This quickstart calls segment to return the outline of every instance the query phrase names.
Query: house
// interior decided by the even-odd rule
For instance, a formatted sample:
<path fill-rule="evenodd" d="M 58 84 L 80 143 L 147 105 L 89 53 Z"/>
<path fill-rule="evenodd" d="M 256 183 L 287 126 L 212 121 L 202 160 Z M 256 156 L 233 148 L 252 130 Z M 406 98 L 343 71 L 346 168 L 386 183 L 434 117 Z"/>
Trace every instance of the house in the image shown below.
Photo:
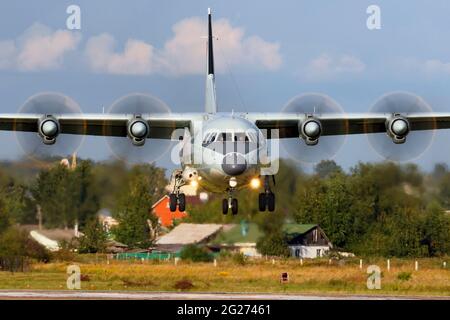
<path fill-rule="evenodd" d="M 156 250 L 164 252 L 176 252 L 182 249 L 184 246 L 192 244 L 206 244 L 218 234 L 222 230 L 223 226 L 220 224 L 201 224 L 185 223 L 181 223 L 168 233 L 160 237 L 156 242 Z"/>
<path fill-rule="evenodd" d="M 299 258 L 317 258 L 326 255 L 332 247 L 332 244 L 322 229 L 316 224 L 284 224 L 283 229 L 287 237 L 287 242 L 291 252 L 291 256 Z"/>
<path fill-rule="evenodd" d="M 323 231 L 317 224 L 284 224 L 282 229 L 286 237 L 287 244 L 293 257 L 304 258 L 314 258 L 324 256 L 333 246 Z M 234 252 L 239 252 L 247 256 L 254 257 L 260 257 L 261 255 L 257 250 L 256 245 L 259 239 L 264 235 L 256 224 L 252 223 L 242 223 L 238 225 L 232 225 L 228 227 L 224 227 L 221 233 L 209 244 L 212 249 L 219 250 L 228 250 Z"/>
<path fill-rule="evenodd" d="M 175 212 L 171 212 L 169 206 L 169 196 L 165 195 L 155 203 L 152 207 L 152 212 L 157 216 L 159 220 L 159 224 L 163 227 L 169 227 L 173 226 L 175 220 L 179 219 L 180 220 L 187 216 L 187 212 L 181 212 L 177 209 Z"/>
<path fill-rule="evenodd" d="M 40 229 L 37 227 L 35 228 L 29 228 L 29 233 L 31 238 L 50 251 L 57 251 L 61 248 L 60 243 L 64 241 L 67 242 L 71 242 L 75 238 L 77 238 L 77 232 L 79 237 L 83 234 L 75 230 L 77 229 Z"/>
<path fill-rule="evenodd" d="M 213 239 L 209 245 L 211 249 L 216 250 L 224 249 L 236 253 L 241 253 L 246 256 L 253 257 L 260 257 L 261 255 L 256 248 L 256 242 L 264 235 L 255 223 L 250 223 L 248 224 L 244 222 L 240 224 L 225 225 L 220 233 L 215 239 Z"/>
<path fill-rule="evenodd" d="M 113 227 L 117 226 L 119 223 L 117 220 L 112 217 L 111 211 L 105 208 L 102 208 L 104 209 L 100 209 L 97 213 L 97 216 L 99 220 L 99 221 L 102 225 L 104 227 L 105 231 L 109 233 Z"/>
<path fill-rule="evenodd" d="M 110 239 L 106 241 L 106 245 L 105 252 L 108 253 L 122 253 L 128 250 L 128 246 L 115 240 Z"/>

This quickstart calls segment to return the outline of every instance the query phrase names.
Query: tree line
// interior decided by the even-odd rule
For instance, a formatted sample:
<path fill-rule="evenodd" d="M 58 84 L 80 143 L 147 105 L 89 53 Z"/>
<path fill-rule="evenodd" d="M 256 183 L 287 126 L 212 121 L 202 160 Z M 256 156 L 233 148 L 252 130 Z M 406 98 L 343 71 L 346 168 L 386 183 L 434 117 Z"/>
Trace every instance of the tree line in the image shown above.
<path fill-rule="evenodd" d="M 220 216 L 220 198 L 215 198 L 204 205 L 190 208 L 190 221 L 195 222 L 212 222 L 223 223 L 238 222 L 241 218 L 258 223 L 265 235 L 257 245 L 264 253 L 286 255 L 287 251 L 281 228 L 284 222 L 319 224 L 337 249 L 370 256 L 395 256 L 399 257 L 416 256 L 436 256 L 450 253 L 450 216 L 446 211 L 450 206 L 450 172 L 446 164 L 437 164 L 432 173 L 424 173 L 414 164 L 398 164 L 390 162 L 372 163 L 359 163 L 346 172 L 332 160 L 321 162 L 315 166 L 313 173 L 307 174 L 294 162 L 282 161 L 274 189 L 277 199 L 277 207 L 275 213 L 258 213 L 257 208 L 257 193 L 253 190 L 245 190 L 239 194 L 241 208 L 238 216 Z"/>
<path fill-rule="evenodd" d="M 401 165 L 389 162 L 373 163 L 359 163 L 346 172 L 333 161 L 323 161 L 316 165 L 313 173 L 306 173 L 295 163 L 282 160 L 274 188 L 277 198 L 277 207 L 274 213 L 259 213 L 257 204 L 259 191 L 247 189 L 237 193 L 241 212 L 236 216 L 221 214 L 221 202 L 223 195 L 212 195 L 206 203 L 188 206 L 189 215 L 186 221 L 202 223 L 237 223 L 244 219 L 258 224 L 266 235 L 258 247 L 271 253 L 286 254 L 281 227 L 284 222 L 309 223 L 319 224 L 336 248 L 362 255 L 397 256 L 436 256 L 450 253 L 450 216 L 444 209 L 450 209 L 450 172 L 446 164 L 437 164 L 431 173 L 422 172 L 416 165 L 410 164 Z M 158 220 L 151 212 L 151 207 L 166 191 L 167 180 L 165 170 L 149 164 L 128 166 L 120 162 L 94 162 L 81 159 L 75 169 L 57 163 L 24 173 L 20 166 L 0 165 L 0 244 L 4 235 L 11 237 L 11 229 L 17 224 L 37 224 L 38 206 L 42 215 L 42 224 L 48 228 L 71 228 L 77 223 L 86 237 L 79 240 L 83 252 L 94 252 L 102 249 L 106 235 L 96 216 L 100 208 L 109 208 L 120 225 L 113 230 L 114 239 L 133 247 L 148 248 L 159 231 Z"/>
<path fill-rule="evenodd" d="M 35 171 L 31 170 L 32 176 L 24 176 L 20 166 L 16 167 L 8 165 L 6 170 L 0 165 L 0 243 L 9 243 L 5 248 L 0 247 L 0 257 L 8 252 L 18 253 L 11 247 L 12 243 L 2 237 L 11 237 L 15 234 L 17 239 L 24 239 L 23 233 L 16 225 L 37 224 L 39 211 L 41 215 L 41 220 L 44 228 L 73 228 L 76 223 L 85 235 L 80 238 L 78 246 L 81 252 L 96 252 L 104 249 L 107 237 L 106 230 L 99 222 L 97 214 L 101 208 L 108 208 L 120 224 L 112 230 L 114 239 L 133 247 L 149 248 L 158 231 L 158 220 L 151 212 L 151 206 L 163 195 L 166 184 L 165 170 L 151 165 L 138 165 L 130 167 L 118 161 L 97 163 L 87 160 L 82 160 L 73 168 L 57 162 Z"/>

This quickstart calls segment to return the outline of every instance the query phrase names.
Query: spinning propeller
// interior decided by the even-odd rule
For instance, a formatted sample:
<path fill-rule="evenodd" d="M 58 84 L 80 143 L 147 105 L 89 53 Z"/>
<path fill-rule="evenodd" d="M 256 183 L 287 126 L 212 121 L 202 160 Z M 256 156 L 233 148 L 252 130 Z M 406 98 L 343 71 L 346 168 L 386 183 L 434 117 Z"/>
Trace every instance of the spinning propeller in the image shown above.
<path fill-rule="evenodd" d="M 48 92 L 37 94 L 29 98 L 19 110 L 19 114 L 38 114 L 42 116 L 37 124 L 33 123 L 27 125 L 36 125 L 38 134 L 34 132 L 22 132 L 22 124 L 16 123 L 14 127 L 17 139 L 20 146 L 27 156 L 34 160 L 41 161 L 54 156 L 65 157 L 76 152 L 83 142 L 84 135 L 78 135 L 60 134 L 61 130 L 57 115 L 64 114 L 81 114 L 81 109 L 77 103 L 69 97 L 59 93 Z"/>
<path fill-rule="evenodd" d="M 388 117 L 386 124 L 386 133 L 372 133 L 367 135 L 370 145 L 379 155 L 388 160 L 403 162 L 412 160 L 420 156 L 432 143 L 435 132 L 435 130 L 417 131 L 411 131 L 411 124 L 408 118 L 408 114 L 427 113 L 433 112 L 431 108 L 421 97 L 414 94 L 405 92 L 394 92 L 382 96 L 370 109 L 370 113 L 385 113 Z M 366 122 L 365 127 L 367 133 L 371 132 L 371 124 Z"/>
<path fill-rule="evenodd" d="M 328 114 L 343 115 L 344 112 L 341 106 L 331 98 L 325 95 L 317 93 L 310 93 L 298 96 L 289 101 L 283 109 L 281 113 L 295 113 L 306 116 L 306 119 L 299 124 L 299 138 L 281 139 L 280 144 L 284 149 L 295 161 L 312 164 L 320 161 L 323 159 L 332 159 L 340 149 L 345 141 L 345 135 L 339 136 L 321 136 L 322 128 L 320 121 L 317 117 Z M 342 131 L 346 132 L 347 127 L 345 121 L 341 121 L 337 126 L 341 126 Z"/>
<path fill-rule="evenodd" d="M 109 114 L 127 114 L 133 116 L 127 125 L 127 135 L 129 139 L 125 139 L 120 137 L 107 137 L 106 140 L 114 156 L 123 161 L 130 163 L 154 162 L 163 156 L 168 150 L 172 144 L 171 140 L 151 139 L 147 139 L 151 134 L 152 128 L 143 118 L 147 115 L 153 115 L 162 116 L 170 114 L 170 109 L 166 104 L 157 98 L 150 95 L 138 93 L 134 93 L 116 100 L 111 106 L 108 111 Z M 105 126 L 107 131 L 109 126 Z"/>

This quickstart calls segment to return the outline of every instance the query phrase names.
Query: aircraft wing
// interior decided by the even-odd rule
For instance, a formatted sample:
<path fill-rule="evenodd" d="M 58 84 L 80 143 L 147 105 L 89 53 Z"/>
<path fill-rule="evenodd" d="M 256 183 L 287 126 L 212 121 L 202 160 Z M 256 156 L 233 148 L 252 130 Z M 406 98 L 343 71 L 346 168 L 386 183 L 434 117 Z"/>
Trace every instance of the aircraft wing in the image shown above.
<path fill-rule="evenodd" d="M 60 128 L 59 134 L 72 134 L 102 136 L 127 137 L 127 125 L 129 121 L 135 119 L 135 115 L 121 114 L 62 114 L 51 116 L 58 121 Z M 172 132 L 176 129 L 190 128 L 192 121 L 202 116 L 191 114 L 150 114 L 148 115 L 141 115 L 140 119 L 147 122 L 150 129 L 148 138 L 161 139 L 171 139 Z M 39 121 L 43 118 L 43 114 L 0 114 L 0 130 L 9 131 L 34 132 L 38 132 Z"/>
<path fill-rule="evenodd" d="M 320 122 L 322 131 L 321 135 L 326 136 L 354 134 L 375 133 L 387 132 L 386 123 L 394 117 L 400 116 L 408 121 L 410 130 L 414 131 L 419 130 L 450 129 L 450 113 L 415 113 L 396 115 L 398 114 L 380 113 L 374 113 L 358 114 L 333 114 L 315 115 L 312 117 Z M 309 117 L 305 114 L 285 113 L 274 114 L 266 113 L 255 114 L 249 113 L 246 117 L 253 122 L 261 129 L 279 129 L 279 138 L 297 138 L 300 134 L 298 125 Z"/>

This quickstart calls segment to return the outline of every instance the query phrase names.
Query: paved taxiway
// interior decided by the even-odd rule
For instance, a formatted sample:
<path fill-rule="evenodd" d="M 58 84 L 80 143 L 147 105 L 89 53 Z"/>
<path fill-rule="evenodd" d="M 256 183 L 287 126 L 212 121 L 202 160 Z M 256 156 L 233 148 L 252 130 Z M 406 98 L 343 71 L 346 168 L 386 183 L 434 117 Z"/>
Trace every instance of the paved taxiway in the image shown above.
<path fill-rule="evenodd" d="M 131 300 L 226 300 L 319 300 L 388 300 L 411 299 L 439 299 L 450 300 L 450 296 L 446 297 L 428 297 L 406 296 L 358 295 L 319 295 L 297 294 L 286 294 L 230 293 L 192 293 L 158 292 L 129 292 L 121 291 L 117 292 L 109 291 L 50 291 L 38 290 L 34 291 L 26 290 L 0 290 L 0 299 L 82 299 Z"/>

